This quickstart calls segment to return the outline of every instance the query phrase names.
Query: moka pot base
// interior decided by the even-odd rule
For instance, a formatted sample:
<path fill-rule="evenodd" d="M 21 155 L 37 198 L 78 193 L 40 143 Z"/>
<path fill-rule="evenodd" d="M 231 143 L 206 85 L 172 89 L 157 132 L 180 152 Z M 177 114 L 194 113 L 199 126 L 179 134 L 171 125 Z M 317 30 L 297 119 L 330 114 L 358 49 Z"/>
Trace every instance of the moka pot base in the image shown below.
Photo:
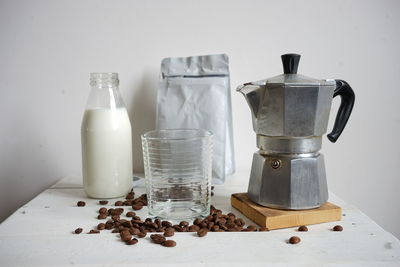
<path fill-rule="evenodd" d="M 295 210 L 310 209 L 319 207 L 327 201 L 328 197 L 328 193 L 324 161 L 324 156 L 318 151 L 321 147 L 321 136 L 306 137 L 301 138 L 297 137 L 273 137 L 262 135 L 257 135 L 257 145 L 259 149 L 253 156 L 252 165 L 248 189 L 248 196 L 254 202 L 260 205 L 272 208 L 289 209 Z"/>
<path fill-rule="evenodd" d="M 262 227 L 266 227 L 271 230 L 315 224 L 336 221 L 340 221 L 342 214 L 342 208 L 329 202 L 324 203 L 321 207 L 313 209 L 301 210 L 284 210 L 265 207 L 257 204 L 250 200 L 247 193 L 236 193 L 231 195 L 231 205 L 242 213 L 248 218 L 257 224 Z"/>

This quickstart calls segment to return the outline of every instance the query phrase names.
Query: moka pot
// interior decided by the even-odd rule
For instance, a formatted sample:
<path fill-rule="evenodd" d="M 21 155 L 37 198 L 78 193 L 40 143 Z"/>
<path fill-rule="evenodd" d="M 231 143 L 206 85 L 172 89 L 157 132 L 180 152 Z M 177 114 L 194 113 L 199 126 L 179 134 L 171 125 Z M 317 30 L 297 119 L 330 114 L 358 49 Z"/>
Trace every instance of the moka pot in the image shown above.
<path fill-rule="evenodd" d="M 258 151 L 254 153 L 248 189 L 248 195 L 251 200 L 261 205 L 273 208 L 298 210 L 315 208 L 319 207 L 327 201 L 328 197 L 327 183 L 323 156 L 320 152 L 323 135 L 327 132 L 327 128 L 332 99 L 340 95 L 341 101 L 332 132 L 326 135 L 331 142 L 336 142 L 345 127 L 353 108 L 355 97 L 354 92 L 347 82 L 340 80 L 320 80 L 297 74 L 298 64 L 301 56 L 297 54 L 284 54 L 282 58 L 284 74 L 260 81 L 243 84 L 236 89 L 245 96 L 252 113 L 253 128 L 256 133 Z"/>

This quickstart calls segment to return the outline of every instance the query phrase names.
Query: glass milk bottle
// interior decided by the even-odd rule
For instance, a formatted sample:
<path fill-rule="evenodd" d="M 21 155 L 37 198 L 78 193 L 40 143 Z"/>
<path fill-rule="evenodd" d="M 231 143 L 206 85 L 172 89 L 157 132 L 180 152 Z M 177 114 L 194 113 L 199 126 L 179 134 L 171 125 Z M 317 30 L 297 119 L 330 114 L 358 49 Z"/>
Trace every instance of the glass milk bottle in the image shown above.
<path fill-rule="evenodd" d="M 118 88 L 119 82 L 117 73 L 90 73 L 90 80 L 91 89 L 83 119 L 81 129 L 83 180 L 84 190 L 89 197 L 96 198 L 111 198 L 120 197 L 128 193 L 132 187 L 132 149 L 131 126 L 128 114 L 119 92 Z"/>

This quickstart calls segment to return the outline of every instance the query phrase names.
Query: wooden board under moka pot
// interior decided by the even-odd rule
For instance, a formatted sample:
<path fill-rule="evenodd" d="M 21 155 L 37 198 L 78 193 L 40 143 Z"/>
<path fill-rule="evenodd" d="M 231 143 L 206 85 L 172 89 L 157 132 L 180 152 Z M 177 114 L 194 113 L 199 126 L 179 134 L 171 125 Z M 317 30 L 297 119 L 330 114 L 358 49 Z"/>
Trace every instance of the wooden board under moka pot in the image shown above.
<path fill-rule="evenodd" d="M 320 207 L 315 209 L 301 210 L 286 210 L 274 209 L 262 206 L 255 203 L 248 198 L 247 193 L 236 193 L 231 195 L 231 205 L 260 226 L 269 228 L 269 230 L 293 227 L 304 225 L 308 225 L 341 220 L 342 212 L 342 208 L 329 202 L 324 204 Z"/>

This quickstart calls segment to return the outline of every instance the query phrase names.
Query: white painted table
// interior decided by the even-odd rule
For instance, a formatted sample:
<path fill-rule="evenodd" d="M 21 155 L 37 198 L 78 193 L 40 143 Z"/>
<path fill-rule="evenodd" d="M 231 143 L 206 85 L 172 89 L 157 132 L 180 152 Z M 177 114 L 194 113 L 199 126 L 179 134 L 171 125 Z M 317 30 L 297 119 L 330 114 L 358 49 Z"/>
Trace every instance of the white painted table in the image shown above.
<path fill-rule="evenodd" d="M 254 266 L 400 266 L 400 241 L 383 229 L 355 207 L 344 202 L 334 195 L 330 194 L 330 201 L 341 206 L 344 214 L 342 221 L 309 226 L 309 232 L 297 232 L 295 228 L 278 230 L 267 232 L 232 232 L 218 233 L 210 232 L 206 237 L 200 238 L 193 233 L 177 233 L 172 238 L 178 243 L 175 248 L 167 248 L 151 243 L 148 236 L 139 240 L 138 245 L 128 246 L 120 241 L 118 235 L 105 230 L 98 234 L 83 234 L 98 225 L 97 212 L 101 206 L 96 199 L 88 199 L 85 195 L 79 178 L 67 177 L 42 193 L 22 207 L 0 225 L 0 266 L 123 266 L 245 266 L 249 267 Z M 225 212 L 233 212 L 238 215 L 242 215 L 230 206 L 230 194 L 246 191 L 248 173 L 244 172 L 231 176 L 226 184 L 215 186 L 213 204 Z M 293 245 L 287 243 L 287 239 L 294 235 L 301 237 L 301 243 Z M 330 230 L 337 223 L 344 227 L 344 232 L 334 232 Z M 82 227 L 85 232 L 79 235 L 71 233 L 78 227 Z M 77 207 L 76 202 L 83 199 L 86 203 L 86 207 Z M 145 208 L 136 213 L 144 219 L 147 212 Z M 143 187 L 135 188 L 135 192 L 139 194 L 144 192 Z M 111 207 L 116 200 L 111 200 L 107 207 Z"/>

